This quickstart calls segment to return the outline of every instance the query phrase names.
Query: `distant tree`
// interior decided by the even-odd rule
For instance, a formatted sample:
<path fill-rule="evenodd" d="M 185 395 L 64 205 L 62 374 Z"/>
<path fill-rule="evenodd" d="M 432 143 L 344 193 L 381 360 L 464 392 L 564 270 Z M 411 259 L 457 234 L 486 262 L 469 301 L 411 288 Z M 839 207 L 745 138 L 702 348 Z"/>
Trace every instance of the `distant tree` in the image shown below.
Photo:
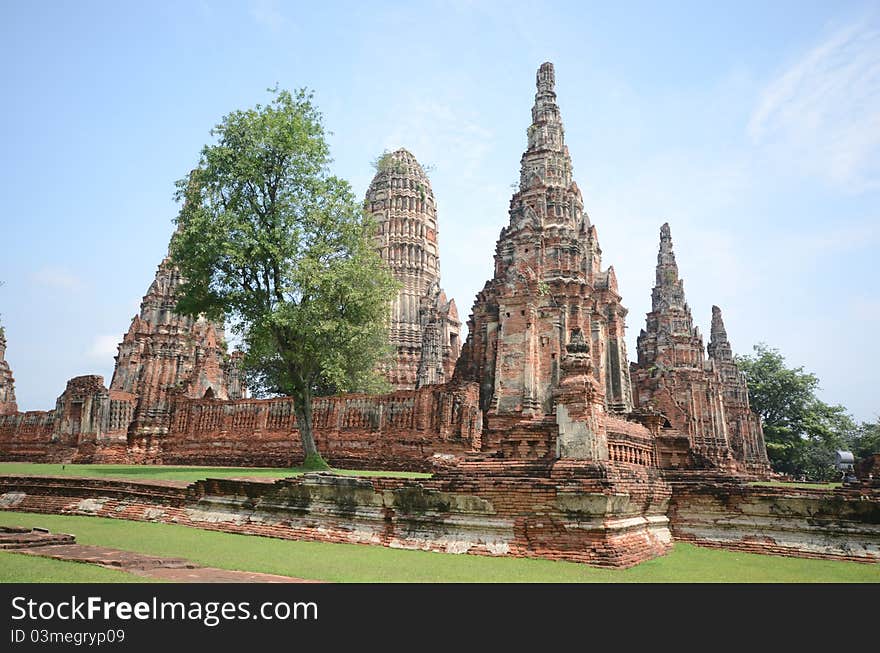
<path fill-rule="evenodd" d="M 762 418 L 768 454 L 774 470 L 796 476 L 818 481 L 837 479 L 837 473 L 833 465 L 835 449 L 848 449 L 857 431 L 856 424 L 843 406 L 826 404 L 816 396 L 820 381 L 814 374 L 804 371 L 803 367 L 789 368 L 780 352 L 762 343 L 754 347 L 755 355 L 737 357 L 737 362 L 747 378 L 751 406 Z"/>
<path fill-rule="evenodd" d="M 230 113 L 211 131 L 217 142 L 202 149 L 199 165 L 188 177 L 177 182 L 177 200 L 182 203 L 170 252 L 184 280 L 180 287 L 178 309 L 182 314 L 228 319 L 243 340 L 245 378 L 256 395 L 277 394 L 292 396 L 307 467 L 327 467 L 316 447 L 313 434 L 312 401 L 315 396 L 355 391 L 373 391 L 385 387 L 376 373 L 377 364 L 387 352 L 387 307 L 398 286 L 374 248 L 375 225 L 353 194 L 348 182 L 329 174 L 330 157 L 321 115 L 304 89 L 296 93 L 275 89 L 270 104 Z"/>
<path fill-rule="evenodd" d="M 880 453 L 880 417 L 875 423 L 866 422 L 862 423 L 856 431 L 851 443 L 851 447 L 855 455 L 860 458 L 866 457 L 876 453 Z"/>

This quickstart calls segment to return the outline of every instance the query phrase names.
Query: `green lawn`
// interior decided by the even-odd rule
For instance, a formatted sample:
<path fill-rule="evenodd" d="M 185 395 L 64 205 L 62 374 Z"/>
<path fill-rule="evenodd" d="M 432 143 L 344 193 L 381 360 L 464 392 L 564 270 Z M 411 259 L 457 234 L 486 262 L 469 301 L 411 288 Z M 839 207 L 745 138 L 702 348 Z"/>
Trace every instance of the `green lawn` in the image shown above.
<path fill-rule="evenodd" d="M 880 565 L 790 558 L 715 550 L 678 543 L 670 554 L 627 570 L 596 569 L 582 564 L 557 561 L 460 555 L 401 550 L 375 546 L 289 541 L 208 531 L 174 525 L 137 522 L 82 516 L 40 515 L 26 513 L 0 512 L 0 525 L 46 527 L 54 531 L 75 534 L 79 543 L 109 546 L 153 555 L 185 557 L 205 566 L 261 572 L 337 582 L 880 582 Z M 6 569 L 7 562 L 0 560 L 0 578 L 15 577 L 17 567 Z M 54 580 L 75 580 L 62 569 Z"/>
<path fill-rule="evenodd" d="M 780 481 L 758 481 L 754 482 L 750 482 L 749 485 L 754 486 L 780 487 L 789 488 L 822 489 L 833 489 L 841 487 L 842 483 L 838 482 L 820 483 L 778 482 Z"/>
<path fill-rule="evenodd" d="M 30 582 L 74 582 L 89 583 L 93 582 L 112 583 L 151 582 L 150 579 L 135 576 L 122 571 L 108 569 L 91 564 L 56 560 L 19 554 L 7 551 L 0 551 L 0 583 Z"/>
<path fill-rule="evenodd" d="M 136 465 L 124 465 L 54 464 L 0 462 L 0 475 L 61 476 L 72 476 L 98 478 L 108 478 L 133 481 L 170 480 L 190 482 L 207 478 L 253 477 L 276 479 L 299 475 L 309 470 L 297 467 L 289 468 L 213 467 L 184 466 Z M 332 470 L 338 474 L 354 476 L 384 476 L 408 478 L 430 478 L 430 474 L 410 472 L 356 470 L 338 470 Z"/>

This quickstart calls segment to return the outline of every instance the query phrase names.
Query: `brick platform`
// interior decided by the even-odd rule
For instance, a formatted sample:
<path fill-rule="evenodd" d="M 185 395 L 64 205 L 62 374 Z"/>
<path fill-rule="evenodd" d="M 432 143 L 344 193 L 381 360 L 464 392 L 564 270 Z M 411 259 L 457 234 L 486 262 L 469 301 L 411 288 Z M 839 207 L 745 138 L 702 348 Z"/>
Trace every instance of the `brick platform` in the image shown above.
<path fill-rule="evenodd" d="M 799 557 L 880 562 L 880 491 L 873 489 L 818 490 L 752 486 L 720 480 L 665 483 L 636 465 L 607 466 L 577 462 L 549 464 L 532 461 L 486 461 L 466 462 L 434 479 L 421 481 L 392 478 L 352 478 L 320 473 L 272 482 L 210 478 L 179 489 L 141 484 L 62 478 L 0 477 L 0 509 L 28 512 L 87 515 L 178 524 L 212 530 L 290 539 L 367 544 L 445 552 L 571 560 L 601 566 L 628 567 L 667 551 L 674 539 L 704 546 Z"/>
<path fill-rule="evenodd" d="M 844 488 L 835 490 L 739 485 L 720 479 L 692 479 L 673 482 L 673 493 L 669 514 L 675 539 L 709 547 L 809 558 L 840 559 L 862 562 L 880 562 L 880 490 L 868 488 Z"/>
<path fill-rule="evenodd" d="M 72 544 L 76 541 L 73 535 L 65 534 L 55 534 L 40 528 L 30 528 L 0 527 L 0 550 L 12 550 L 57 545 Z"/>
<path fill-rule="evenodd" d="M 13 511 L 84 515 L 172 523 L 208 529 L 292 539 L 369 544 L 443 552 L 562 559 L 604 566 L 627 567 L 668 551 L 671 541 L 666 512 L 670 489 L 654 471 L 637 466 L 572 463 L 557 466 L 527 462 L 507 464 L 474 462 L 425 481 L 391 478 L 357 478 L 318 473 L 272 483 L 224 479 L 198 481 L 184 490 L 162 486 L 64 478 L 0 477 L 0 508 Z"/>

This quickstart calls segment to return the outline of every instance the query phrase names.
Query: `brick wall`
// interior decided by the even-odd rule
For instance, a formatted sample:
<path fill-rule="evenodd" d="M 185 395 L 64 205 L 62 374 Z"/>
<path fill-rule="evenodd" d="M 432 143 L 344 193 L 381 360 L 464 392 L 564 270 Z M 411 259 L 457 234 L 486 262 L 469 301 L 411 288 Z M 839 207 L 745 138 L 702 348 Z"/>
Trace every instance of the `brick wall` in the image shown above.
<path fill-rule="evenodd" d="M 476 384 L 428 386 L 418 390 L 396 392 L 384 395 L 349 395 L 316 399 L 313 404 L 315 440 L 319 451 L 333 466 L 405 470 L 430 470 L 433 454 L 464 454 L 480 448 L 483 419 L 477 405 L 478 393 Z M 174 405 L 169 432 L 161 441 L 161 463 L 170 464 L 289 466 L 302 461 L 302 451 L 292 399 L 280 399 L 225 401 L 179 399 Z"/>
<path fill-rule="evenodd" d="M 185 489 L 159 485 L 65 478 L 0 477 L 0 509 L 49 513 L 96 515 L 106 517 L 173 523 L 214 530 L 292 539 L 371 544 L 442 552 L 561 559 L 604 566 L 625 567 L 666 552 L 672 543 L 665 514 L 670 488 L 651 470 L 637 466 L 611 466 L 570 463 L 560 466 L 532 462 L 507 464 L 474 461 L 425 481 L 385 478 L 357 478 L 318 474 L 271 482 L 211 479 L 195 483 Z"/>
<path fill-rule="evenodd" d="M 180 524 L 214 530 L 292 539 L 371 544 L 447 552 L 570 560 L 603 566 L 626 567 L 666 552 L 671 544 L 669 536 L 698 545 L 767 554 L 871 562 L 880 562 L 880 491 L 863 488 L 828 490 L 750 486 L 686 472 L 670 485 L 659 478 L 657 471 L 635 464 L 603 464 L 578 461 L 504 461 L 488 458 L 461 463 L 427 480 L 341 477 L 319 473 L 275 482 L 210 479 L 179 488 L 169 483 L 138 483 L 74 478 L 0 477 L 0 509 L 47 513 L 79 514 Z"/>
<path fill-rule="evenodd" d="M 832 490 L 747 485 L 734 483 L 719 478 L 714 480 L 704 477 L 672 482 L 673 494 L 669 512 L 674 538 L 704 546 L 801 557 L 843 559 L 865 562 L 880 562 L 880 490 L 865 488 L 852 488 Z"/>
<path fill-rule="evenodd" d="M 29 412 L 0 416 L 0 449 L 4 460 L 39 462 L 51 462 L 53 458 L 60 456 L 62 450 L 71 457 L 73 453 L 69 447 L 51 443 L 55 418 L 55 411 L 29 411 Z"/>
<path fill-rule="evenodd" d="M 291 398 L 233 401 L 179 397 L 174 401 L 167 425 L 154 434 L 133 428 L 127 435 L 125 427 L 131 423 L 136 398 L 128 392 L 102 390 L 99 377 L 93 377 L 95 387 L 75 394 L 70 383 L 56 410 L 0 416 L 0 459 L 42 462 L 129 463 L 264 466 L 290 466 L 302 461 L 302 450 Z M 350 395 L 317 398 L 313 404 L 316 446 L 333 466 L 402 470 L 431 470 L 434 454 L 462 455 L 480 448 L 483 427 L 476 384 L 456 383 L 379 395 Z M 85 418 L 82 405 L 89 407 Z"/>

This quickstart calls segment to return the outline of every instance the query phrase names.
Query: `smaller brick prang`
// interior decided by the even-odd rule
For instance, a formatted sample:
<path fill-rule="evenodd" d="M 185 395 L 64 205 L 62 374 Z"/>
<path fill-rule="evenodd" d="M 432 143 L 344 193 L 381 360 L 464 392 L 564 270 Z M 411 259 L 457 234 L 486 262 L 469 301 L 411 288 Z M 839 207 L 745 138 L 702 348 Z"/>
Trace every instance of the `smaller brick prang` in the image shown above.
<path fill-rule="evenodd" d="M 14 380 L 11 369 L 8 363 L 5 359 L 7 344 L 4 327 L 0 326 L 0 416 L 5 415 L 14 415 L 18 410 L 15 394 Z"/>

